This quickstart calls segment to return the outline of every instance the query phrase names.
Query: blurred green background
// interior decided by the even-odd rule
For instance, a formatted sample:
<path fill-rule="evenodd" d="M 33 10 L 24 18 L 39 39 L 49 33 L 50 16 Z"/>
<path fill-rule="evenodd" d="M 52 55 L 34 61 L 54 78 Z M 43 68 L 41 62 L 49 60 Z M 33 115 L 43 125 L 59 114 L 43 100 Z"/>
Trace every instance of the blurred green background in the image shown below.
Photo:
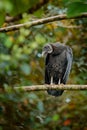
<path fill-rule="evenodd" d="M 34 92 L 13 91 L 12 88 L 16 86 L 23 86 L 39 84 L 44 84 L 44 60 L 41 56 L 42 47 L 47 43 L 60 42 L 70 46 L 73 50 L 74 59 L 73 60 L 73 64 L 70 76 L 67 84 L 87 84 L 87 18 L 81 18 L 83 19 L 78 19 L 64 20 L 46 24 L 34 26 L 35 27 L 28 28 L 23 27 L 18 30 L 5 33 L 0 33 L 0 130 L 60 130 L 87 130 L 87 91 L 65 91 L 61 97 L 56 98 L 47 94 L 48 93 L 44 91 Z M 0 27 L 3 27 L 18 24 L 24 23 L 26 22 L 60 14 L 67 14 L 68 17 L 73 17 L 87 12 L 87 0 L 36 0 L 0 0 Z M 72 26 L 82 26 L 79 28 L 75 28 Z"/>

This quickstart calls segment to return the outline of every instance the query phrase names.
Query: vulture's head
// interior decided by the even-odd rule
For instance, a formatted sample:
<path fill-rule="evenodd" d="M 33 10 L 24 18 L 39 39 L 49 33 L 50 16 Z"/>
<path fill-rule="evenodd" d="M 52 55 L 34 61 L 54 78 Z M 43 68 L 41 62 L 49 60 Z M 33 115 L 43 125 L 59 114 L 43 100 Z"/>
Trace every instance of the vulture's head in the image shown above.
<path fill-rule="evenodd" d="M 47 44 L 43 47 L 42 52 L 42 56 L 49 54 L 53 52 L 53 48 L 52 48 L 51 44 Z"/>

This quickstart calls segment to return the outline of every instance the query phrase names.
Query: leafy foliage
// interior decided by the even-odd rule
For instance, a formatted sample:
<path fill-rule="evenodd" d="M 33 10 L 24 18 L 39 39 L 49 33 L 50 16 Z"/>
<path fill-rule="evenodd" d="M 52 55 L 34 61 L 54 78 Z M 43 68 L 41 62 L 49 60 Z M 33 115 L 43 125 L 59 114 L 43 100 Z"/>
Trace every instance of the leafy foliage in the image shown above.
<path fill-rule="evenodd" d="M 73 61 L 73 65 L 70 77 L 68 83 L 73 84 L 87 84 L 87 35 L 87 20 L 85 17 L 84 19 L 72 20 L 67 20 L 59 21 L 47 24 L 41 25 L 36 26 L 29 29 L 27 28 L 20 28 L 20 30 L 6 33 L 0 33 L 0 130 L 22 130 L 20 129 L 27 130 L 51 130 L 49 129 L 58 130 L 72 130 L 70 129 L 77 130 L 87 130 L 87 119 L 86 115 L 87 111 L 87 104 L 86 106 L 87 98 L 87 91 L 73 91 L 65 92 L 62 96 L 57 98 L 50 96 L 45 92 L 35 92 L 29 93 L 21 91 L 23 90 L 17 91 L 13 91 L 13 87 L 30 85 L 35 84 L 44 84 L 44 60 L 41 55 L 42 48 L 44 44 L 49 43 L 60 41 L 70 46 L 73 50 L 74 57 Z M 76 16 L 81 14 L 87 12 L 86 6 L 87 6 L 86 0 L 85 1 L 79 0 L 62 0 L 58 1 L 48 0 L 49 1 L 37 0 L 38 1 L 32 0 L 0 0 L 0 24 L 2 28 L 9 25 L 13 25 L 19 23 L 23 23 L 28 21 L 35 20 L 41 17 L 41 18 L 58 14 L 67 13 L 68 17 Z M 77 25 L 75 26 L 81 25 L 82 27 L 78 29 L 72 28 L 68 28 L 69 24 L 70 26 Z M 67 27 L 63 28 L 65 27 L 61 25 L 65 25 Z"/>
<path fill-rule="evenodd" d="M 68 17 L 77 16 L 85 12 L 87 12 L 87 2 L 73 2 L 69 4 L 68 7 L 67 13 Z M 78 9 L 78 7 L 79 7 L 79 8 Z"/>

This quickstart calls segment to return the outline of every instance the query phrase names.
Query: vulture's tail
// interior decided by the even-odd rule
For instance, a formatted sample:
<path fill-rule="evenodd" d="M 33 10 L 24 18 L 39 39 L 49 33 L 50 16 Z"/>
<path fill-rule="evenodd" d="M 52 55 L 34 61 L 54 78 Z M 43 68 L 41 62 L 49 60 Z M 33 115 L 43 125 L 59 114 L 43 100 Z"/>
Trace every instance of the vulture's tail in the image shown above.
<path fill-rule="evenodd" d="M 53 90 L 49 89 L 48 91 L 47 89 L 48 94 L 52 95 L 53 96 L 61 96 L 64 90 Z"/>

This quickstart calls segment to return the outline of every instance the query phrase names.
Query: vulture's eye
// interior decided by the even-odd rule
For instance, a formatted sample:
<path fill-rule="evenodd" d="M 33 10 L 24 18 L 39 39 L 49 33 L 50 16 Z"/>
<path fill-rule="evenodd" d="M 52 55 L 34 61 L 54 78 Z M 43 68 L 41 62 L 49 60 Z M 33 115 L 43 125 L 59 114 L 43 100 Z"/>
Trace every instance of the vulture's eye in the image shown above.
<path fill-rule="evenodd" d="M 43 50 L 47 53 L 52 53 L 53 49 L 52 49 L 51 45 L 47 45 L 43 47 L 45 48 Z"/>
<path fill-rule="evenodd" d="M 44 49 L 47 49 L 48 47 L 49 46 L 45 46 Z"/>
<path fill-rule="evenodd" d="M 49 46 L 45 46 L 44 48 L 47 52 L 48 50 L 49 52 L 50 48 Z"/>

